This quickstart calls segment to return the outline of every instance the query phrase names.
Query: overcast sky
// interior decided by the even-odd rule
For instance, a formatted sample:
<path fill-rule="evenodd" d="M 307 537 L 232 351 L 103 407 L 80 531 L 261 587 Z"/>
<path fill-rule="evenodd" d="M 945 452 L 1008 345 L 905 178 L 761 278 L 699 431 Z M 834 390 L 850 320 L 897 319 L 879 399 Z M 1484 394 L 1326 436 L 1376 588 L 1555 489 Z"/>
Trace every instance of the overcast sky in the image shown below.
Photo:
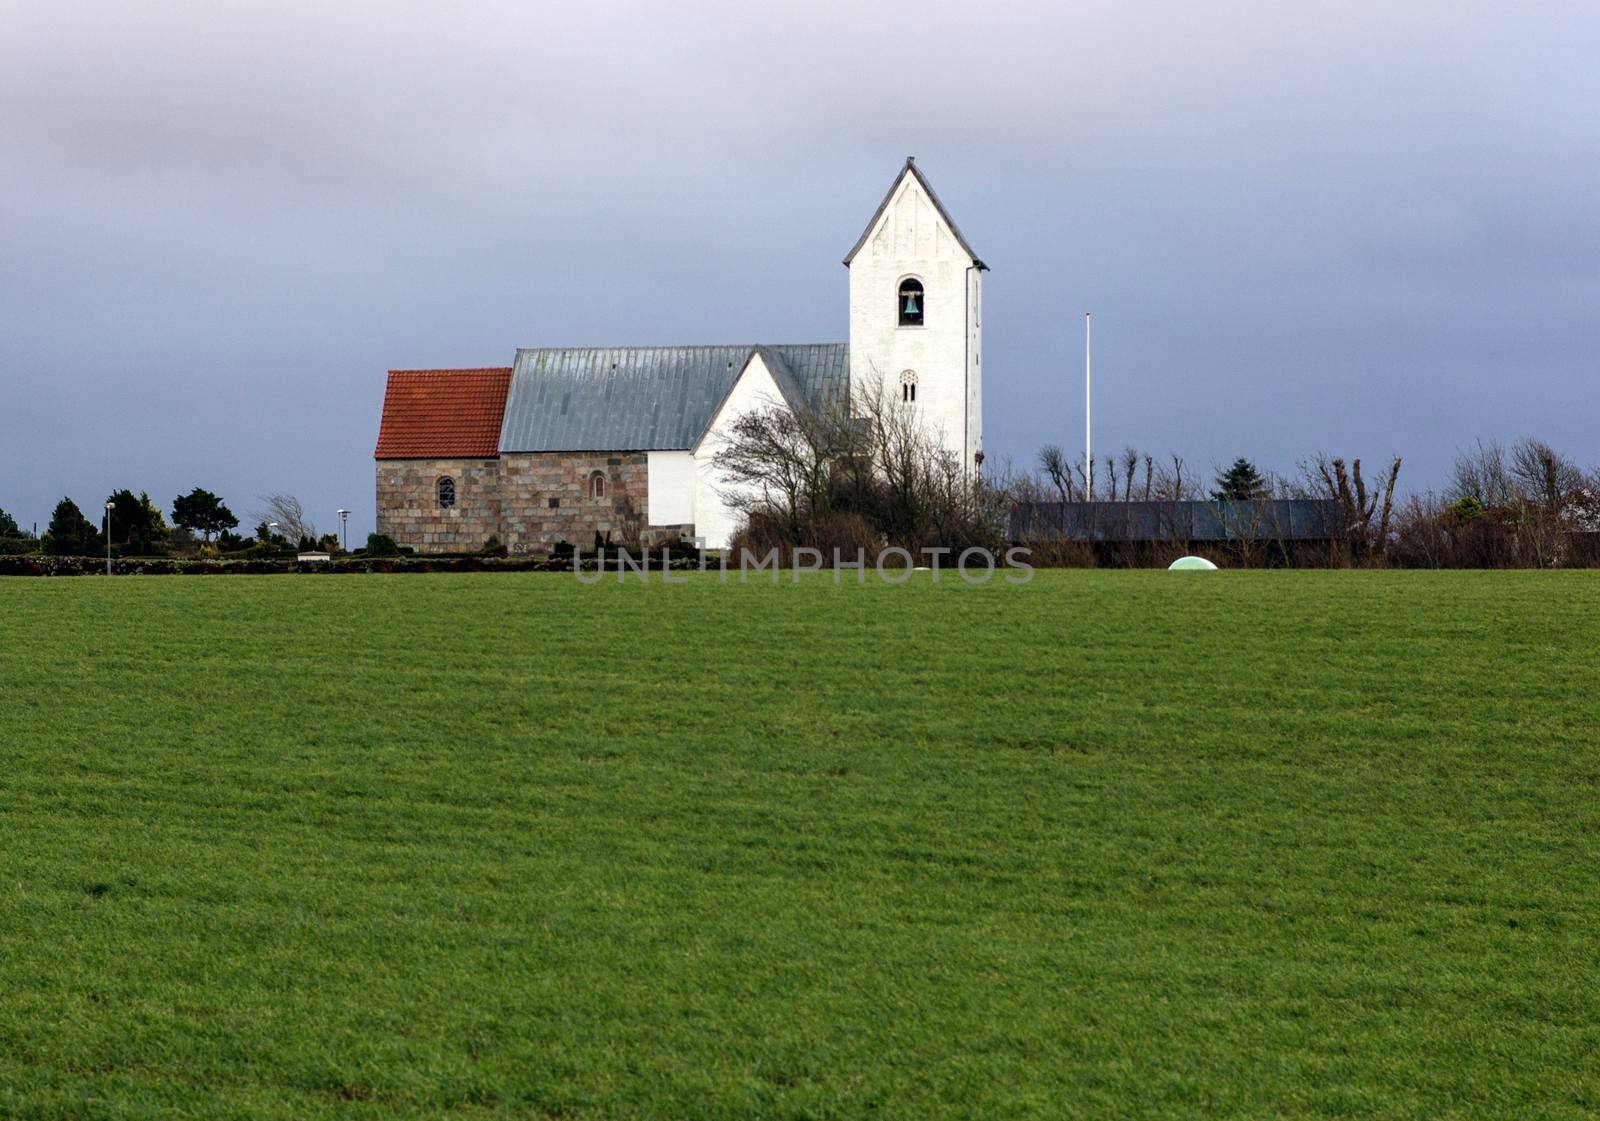
<path fill-rule="evenodd" d="M 353 539 L 373 526 L 373 450 L 386 368 L 509 364 L 516 346 L 844 340 L 847 273 L 840 263 L 907 154 L 914 154 L 990 272 L 985 293 L 985 446 L 993 458 L 1029 462 L 1042 442 L 1082 446 L 1081 312 L 1095 311 L 1096 446 L 1175 451 L 1206 467 L 1242 454 L 1282 473 L 1313 452 L 1406 459 L 1402 486 L 1438 486 L 1459 444 L 1536 433 L 1589 464 L 1600 457 L 1600 7 L 1579 3 L 1238 2 L 665 4 L 94 4 L 0 1 L 0 508 L 41 526 L 63 493 L 91 510 L 111 488 L 147 489 L 163 506 L 197 483 L 222 494 L 243 519 L 268 492 L 295 493 L 325 530 L 348 505 Z"/>

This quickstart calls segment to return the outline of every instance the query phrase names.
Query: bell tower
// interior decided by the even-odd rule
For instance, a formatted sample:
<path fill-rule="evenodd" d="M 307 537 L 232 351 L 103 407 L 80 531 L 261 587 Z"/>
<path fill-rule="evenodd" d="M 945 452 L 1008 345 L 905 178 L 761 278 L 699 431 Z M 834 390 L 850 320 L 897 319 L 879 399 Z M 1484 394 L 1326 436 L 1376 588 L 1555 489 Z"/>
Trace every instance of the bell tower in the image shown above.
<path fill-rule="evenodd" d="M 981 275 L 987 268 L 971 249 L 916 164 L 909 156 L 856 244 L 843 260 L 849 271 L 850 367 L 853 392 L 880 392 L 891 407 L 913 410 L 919 422 L 971 471 L 982 448 L 981 401 Z"/>

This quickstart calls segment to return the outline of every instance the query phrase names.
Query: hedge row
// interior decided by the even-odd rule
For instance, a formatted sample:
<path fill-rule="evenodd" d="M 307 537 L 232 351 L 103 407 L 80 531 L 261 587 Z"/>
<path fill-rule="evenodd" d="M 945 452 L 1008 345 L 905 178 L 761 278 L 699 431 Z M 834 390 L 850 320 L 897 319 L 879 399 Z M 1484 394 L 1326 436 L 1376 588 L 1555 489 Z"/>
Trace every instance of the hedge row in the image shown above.
<path fill-rule="evenodd" d="M 572 572 L 571 557 L 520 557 L 507 558 L 469 557 L 427 557 L 341 558 L 324 563 L 292 560 L 221 560 L 138 558 L 112 560 L 112 575 L 235 575 L 258 574 L 331 574 L 461 572 Z M 0 576 L 82 576 L 103 575 L 107 569 L 104 558 L 34 555 L 0 556 Z M 674 557 L 671 566 L 676 571 L 699 567 L 693 557 Z M 660 569 L 660 553 L 650 556 L 651 570 Z M 583 567 L 593 569 L 593 560 L 586 556 Z M 616 562 L 608 550 L 607 568 Z"/>

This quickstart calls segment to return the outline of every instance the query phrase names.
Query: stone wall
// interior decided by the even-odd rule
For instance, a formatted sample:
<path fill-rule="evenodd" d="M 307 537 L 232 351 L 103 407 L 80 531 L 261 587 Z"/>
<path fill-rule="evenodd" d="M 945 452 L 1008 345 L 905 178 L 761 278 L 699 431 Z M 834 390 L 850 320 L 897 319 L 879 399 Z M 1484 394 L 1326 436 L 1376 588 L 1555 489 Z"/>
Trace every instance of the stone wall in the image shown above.
<path fill-rule="evenodd" d="M 377 532 L 392 537 L 398 544 L 414 548 L 418 553 L 477 552 L 491 535 L 503 538 L 501 523 L 501 497 L 497 459 L 467 459 L 378 460 L 376 466 Z M 438 505 L 437 482 L 442 475 L 455 480 L 456 496 L 455 506 L 444 508 Z"/>
<path fill-rule="evenodd" d="M 648 526 L 648 457 L 642 452 L 564 452 L 560 453 L 508 453 L 496 459 L 442 460 L 380 460 L 377 464 L 377 531 L 420 553 L 475 552 L 493 535 L 514 554 L 544 554 L 561 541 L 588 552 L 598 536 L 616 545 L 653 546 L 673 536 L 691 539 L 694 525 Z M 436 487 L 441 475 L 455 479 L 457 497 L 455 507 L 439 508 Z M 591 478 L 597 472 L 605 476 L 605 497 L 592 497 Z"/>
<path fill-rule="evenodd" d="M 648 464 L 645 452 L 552 452 L 503 454 L 499 465 L 505 543 L 513 553 L 545 552 L 563 540 L 585 551 L 593 547 L 597 536 L 614 544 L 649 545 L 674 532 L 690 537 L 693 527 L 648 527 Z M 605 478 L 605 497 L 592 497 L 591 478 L 597 472 Z"/>

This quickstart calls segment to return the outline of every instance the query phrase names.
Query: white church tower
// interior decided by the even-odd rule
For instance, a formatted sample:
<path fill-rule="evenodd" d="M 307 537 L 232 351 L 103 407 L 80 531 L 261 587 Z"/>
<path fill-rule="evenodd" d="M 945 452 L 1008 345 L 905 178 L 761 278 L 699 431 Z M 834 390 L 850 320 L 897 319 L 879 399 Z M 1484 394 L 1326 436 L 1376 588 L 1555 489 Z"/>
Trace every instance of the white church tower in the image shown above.
<path fill-rule="evenodd" d="M 850 364 L 852 385 L 866 391 L 877 384 L 890 404 L 914 410 L 919 420 L 971 471 L 982 448 L 981 401 L 981 274 L 987 268 L 971 249 L 911 157 L 907 161 L 860 238 L 843 261 L 850 271 Z"/>

